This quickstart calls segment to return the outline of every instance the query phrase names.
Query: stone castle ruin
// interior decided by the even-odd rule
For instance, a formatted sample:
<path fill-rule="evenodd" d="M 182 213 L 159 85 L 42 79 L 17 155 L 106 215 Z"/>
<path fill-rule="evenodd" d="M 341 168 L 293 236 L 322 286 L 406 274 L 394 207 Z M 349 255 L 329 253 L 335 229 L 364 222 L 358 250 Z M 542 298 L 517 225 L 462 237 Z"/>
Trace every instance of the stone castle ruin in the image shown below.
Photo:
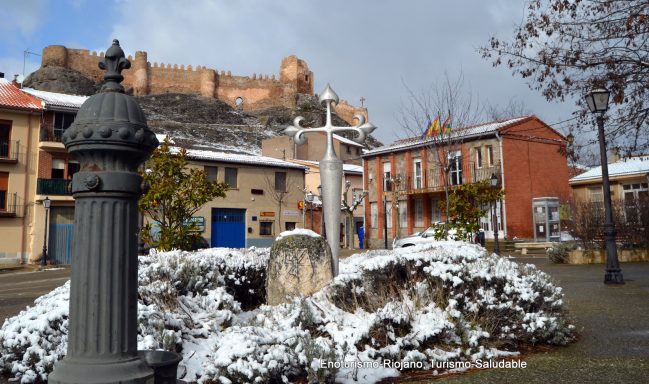
<path fill-rule="evenodd" d="M 195 67 L 175 64 L 149 63 L 146 51 L 135 51 L 135 57 L 127 56 L 132 64 L 130 69 L 123 71 L 124 80 L 122 84 L 136 96 L 171 93 L 192 94 L 215 98 L 246 112 L 252 112 L 277 107 L 295 108 L 299 94 L 314 95 L 313 76 L 305 61 L 293 55 L 284 58 L 281 63 L 278 79 L 275 75 L 262 75 L 242 76 L 232 75 L 230 71 L 220 71 L 202 66 Z M 60 67 L 74 70 L 100 84 L 103 80 L 103 71 L 99 69 L 97 63 L 105 53 L 90 52 L 86 49 L 74 49 L 59 45 L 54 45 L 43 48 L 41 68 Z M 368 119 L 367 109 L 355 107 L 342 100 L 334 109 L 341 118 L 352 124 L 354 113 L 361 113 Z"/>

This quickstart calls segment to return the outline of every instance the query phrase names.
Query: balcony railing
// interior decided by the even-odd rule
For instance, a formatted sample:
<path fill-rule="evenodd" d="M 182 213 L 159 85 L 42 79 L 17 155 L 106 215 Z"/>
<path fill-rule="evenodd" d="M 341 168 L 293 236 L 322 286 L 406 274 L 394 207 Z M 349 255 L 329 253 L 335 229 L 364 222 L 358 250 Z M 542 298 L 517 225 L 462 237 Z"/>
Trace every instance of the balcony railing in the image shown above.
<path fill-rule="evenodd" d="M 19 153 L 20 144 L 20 140 L 14 141 L 4 140 L 0 142 L 0 161 L 17 162 Z"/>
<path fill-rule="evenodd" d="M 437 166 L 428 169 L 420 175 L 416 175 L 413 173 L 406 175 L 400 175 L 402 181 L 393 187 L 397 192 L 408 193 L 419 193 L 434 192 L 444 190 L 445 185 L 443 168 Z M 472 162 L 462 164 L 462 168 L 452 168 L 447 175 L 450 187 L 465 184 L 472 184 L 491 179 L 492 174 L 500 175 L 501 169 L 500 164 L 478 167 Z"/>
<path fill-rule="evenodd" d="M 42 124 L 40 132 L 40 141 L 58 142 L 62 142 L 62 135 L 65 130 L 57 128 L 50 124 Z"/>
<path fill-rule="evenodd" d="M 37 194 L 44 195 L 71 195 L 71 180 L 61 179 L 45 179 L 39 178 L 37 181 Z"/>
<path fill-rule="evenodd" d="M 21 216 L 22 212 L 22 199 L 18 197 L 18 193 L 9 193 L 6 191 L 0 191 L 0 217 L 12 217 Z"/>

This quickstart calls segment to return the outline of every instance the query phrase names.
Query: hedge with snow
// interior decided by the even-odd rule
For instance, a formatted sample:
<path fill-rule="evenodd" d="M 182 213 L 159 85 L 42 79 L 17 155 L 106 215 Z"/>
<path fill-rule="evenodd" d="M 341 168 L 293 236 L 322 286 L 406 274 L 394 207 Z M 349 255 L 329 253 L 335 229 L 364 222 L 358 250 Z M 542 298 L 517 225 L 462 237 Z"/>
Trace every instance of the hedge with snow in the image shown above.
<path fill-rule="evenodd" d="M 269 250 L 252 248 L 247 250 L 213 249 L 191 252 L 156 253 L 140 258 L 138 324 L 138 349 L 171 349 L 184 355 L 178 374 L 185 380 L 203 383 L 286 382 L 305 377 L 311 382 L 374 382 L 386 377 L 398 376 L 401 369 L 413 367 L 431 369 L 434 362 L 462 362 L 516 355 L 521 348 L 539 344 L 563 345 L 575 339 L 563 302 L 561 288 L 554 286 L 547 275 L 531 265 L 521 265 L 495 255 L 488 255 L 482 247 L 458 242 L 441 242 L 436 244 L 390 251 L 369 251 L 340 261 L 340 275 L 326 287 L 312 296 L 274 307 L 263 305 L 265 271 Z M 56 361 L 62 358 L 66 350 L 69 283 L 36 300 L 34 306 L 7 320 L 0 330 L 0 370 L 25 383 L 44 381 Z M 384 364 L 387 360 L 399 362 L 401 366 Z"/>

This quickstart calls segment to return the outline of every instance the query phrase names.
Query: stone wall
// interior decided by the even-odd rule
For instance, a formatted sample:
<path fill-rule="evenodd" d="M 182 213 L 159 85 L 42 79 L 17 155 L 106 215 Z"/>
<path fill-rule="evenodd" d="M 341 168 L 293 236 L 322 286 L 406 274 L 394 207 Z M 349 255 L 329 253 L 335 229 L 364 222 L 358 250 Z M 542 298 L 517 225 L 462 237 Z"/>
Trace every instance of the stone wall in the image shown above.
<path fill-rule="evenodd" d="M 239 98 L 239 107 L 246 111 L 250 111 L 280 106 L 291 108 L 295 107 L 298 93 L 313 95 L 313 74 L 308 68 L 306 62 L 293 55 L 284 58 L 280 66 L 279 80 L 273 75 L 236 76 L 227 71 L 218 72 L 214 69 L 198 66 L 172 64 L 149 62 L 145 51 L 136 51 L 135 58 L 128 56 L 132 64 L 131 68 L 122 72 L 124 79 L 122 83 L 127 89 L 131 88 L 135 95 L 170 93 L 181 93 L 196 94 L 209 97 L 214 97 L 235 107 Z M 63 67 L 73 69 L 98 82 L 103 80 L 103 73 L 97 65 L 105 53 L 79 49 L 73 49 L 58 45 L 44 47 L 42 57 L 42 67 Z"/>
<path fill-rule="evenodd" d="M 606 263 L 606 250 L 592 250 L 588 251 L 580 250 L 574 250 L 569 252 L 567 263 L 570 264 L 601 264 Z M 619 262 L 649 262 L 649 249 L 618 249 L 618 258 Z"/>

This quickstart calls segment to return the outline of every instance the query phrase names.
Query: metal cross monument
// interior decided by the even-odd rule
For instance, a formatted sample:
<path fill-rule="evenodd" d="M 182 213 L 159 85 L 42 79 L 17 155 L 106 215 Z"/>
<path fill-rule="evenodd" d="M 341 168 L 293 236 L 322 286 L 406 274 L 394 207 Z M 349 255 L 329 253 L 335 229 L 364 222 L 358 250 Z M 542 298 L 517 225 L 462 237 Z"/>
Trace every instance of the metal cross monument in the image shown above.
<path fill-rule="evenodd" d="M 333 276 L 338 275 L 338 258 L 340 250 L 340 229 L 342 177 L 342 161 L 337 157 L 333 145 L 333 134 L 338 132 L 351 131 L 359 134 L 352 139 L 358 143 L 364 143 L 367 136 L 377 128 L 367 121 L 362 114 L 355 114 L 354 118 L 358 121 L 357 125 L 349 127 L 337 127 L 332 125 L 331 112 L 331 104 L 340 101 L 337 95 L 328 85 L 319 97 L 319 103 L 326 103 L 327 112 L 325 126 L 315 128 L 305 128 L 299 124 L 305 119 L 301 115 L 294 119 L 293 123 L 285 129 L 284 133 L 294 139 L 295 144 L 300 145 L 304 144 L 307 140 L 303 133 L 320 132 L 325 132 L 327 136 L 327 142 L 326 151 L 319 163 L 322 192 L 323 212 L 325 220 L 325 228 L 327 241 L 331 249 L 332 255 Z"/>

